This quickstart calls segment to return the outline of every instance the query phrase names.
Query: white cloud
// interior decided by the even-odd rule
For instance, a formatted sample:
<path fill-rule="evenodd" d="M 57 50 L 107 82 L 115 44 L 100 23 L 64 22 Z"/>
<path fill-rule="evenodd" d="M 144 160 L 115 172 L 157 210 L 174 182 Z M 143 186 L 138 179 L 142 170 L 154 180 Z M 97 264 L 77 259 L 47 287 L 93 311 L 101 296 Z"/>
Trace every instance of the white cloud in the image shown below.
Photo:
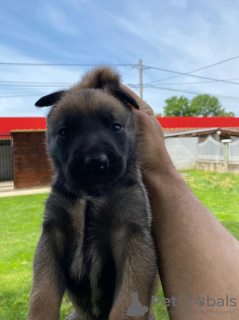
<path fill-rule="evenodd" d="M 49 4 L 43 4 L 38 10 L 38 14 L 41 19 L 46 23 L 59 32 L 65 34 L 69 35 L 67 34 L 73 35 L 77 34 L 77 29 L 72 23 L 71 19 L 65 13 L 61 8 L 53 6 L 48 3 Z"/>
<path fill-rule="evenodd" d="M 138 0 L 114 2 L 106 0 L 100 2 L 85 0 L 54 1 L 50 4 L 46 4 L 43 0 L 36 8 L 29 21 L 27 15 L 19 17 L 22 22 L 18 24 L 14 15 L 14 23 L 17 27 L 8 36 L 8 43 L 0 45 L 0 61 L 45 62 L 112 63 L 137 63 L 141 57 L 144 64 L 184 72 L 199 68 L 237 55 L 239 51 L 238 31 L 239 23 L 237 16 L 239 9 L 239 3 L 230 1 L 226 2 L 222 0 L 212 1 L 200 0 L 190 1 L 178 0 L 162 1 L 152 0 L 146 1 Z M 85 68 L 45 67 L 23 67 L 1 66 L 0 81 L 60 82 L 69 83 L 76 82 Z M 239 101 L 238 86 L 234 85 L 215 83 L 204 83 L 200 84 L 170 85 L 165 87 L 201 93 L 214 93 L 219 96 L 238 97 L 238 103 L 234 100 L 226 99 L 221 97 L 221 101 L 228 111 L 235 111 L 239 117 L 238 105 Z M 22 112 L 33 112 L 32 106 L 35 101 L 35 97 L 29 98 L 0 99 L 0 113 L 4 115 L 18 115 Z M 238 78 L 237 72 L 239 64 L 239 59 L 218 66 L 195 73 L 202 76 L 221 79 Z M 144 97 L 152 106 L 156 112 L 162 111 L 165 99 L 173 95 L 181 95 L 180 93 L 163 90 L 144 89 Z M 1 87 L 0 96 L 10 94 L 10 90 L 14 93 L 26 92 L 41 95 L 55 89 L 53 88 L 11 88 Z M 175 75 L 170 73 L 149 69 L 144 71 L 143 78 L 145 83 L 159 79 L 166 78 Z M 125 83 L 139 83 L 137 69 L 120 68 Z M 183 76 L 176 79 L 167 80 L 167 83 L 197 81 L 189 77 Z M 32 36 L 31 25 L 34 19 L 34 28 L 41 31 Z M 6 18 L 0 25 L 3 31 L 6 23 Z M 21 40 L 21 46 L 15 41 L 17 37 Z M 10 22 L 11 14 L 7 16 Z M 189 98 L 193 96 L 185 93 Z"/>
<path fill-rule="evenodd" d="M 37 66 L 33 67 L 23 66 L 11 66 L 2 66 L 2 71 L 0 77 L 0 116 L 33 116 L 34 114 L 37 116 L 45 114 L 46 111 L 35 108 L 34 105 L 35 101 L 43 95 L 57 90 L 61 88 L 67 88 L 64 85 L 56 87 L 20 87 L 2 86 L 1 83 L 3 80 L 6 84 L 7 81 L 14 82 L 27 82 L 31 84 L 36 82 L 61 83 L 73 84 L 77 82 L 81 76 L 85 71 L 83 68 L 77 68 L 77 70 L 54 66 Z M 4 46 L 0 46 L 0 61 L 16 61 L 36 63 L 44 63 L 44 61 L 33 59 L 27 56 L 21 55 Z M 12 97 L 5 98 L 10 95 Z M 28 94 L 31 97 L 27 97 Z M 24 97 L 20 96 L 27 95 Z"/>

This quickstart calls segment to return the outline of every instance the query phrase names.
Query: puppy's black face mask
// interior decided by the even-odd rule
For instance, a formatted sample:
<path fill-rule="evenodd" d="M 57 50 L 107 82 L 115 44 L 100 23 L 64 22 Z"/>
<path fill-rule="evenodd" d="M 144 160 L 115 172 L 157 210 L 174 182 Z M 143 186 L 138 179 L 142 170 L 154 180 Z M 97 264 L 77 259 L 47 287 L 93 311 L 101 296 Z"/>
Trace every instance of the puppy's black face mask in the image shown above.
<path fill-rule="evenodd" d="M 117 100 L 106 97 L 100 97 L 100 101 L 96 101 L 97 93 L 88 91 L 87 95 L 82 93 L 73 103 L 67 104 L 67 100 L 61 102 L 52 109 L 48 117 L 48 150 L 61 179 L 73 188 L 82 189 L 88 191 L 103 189 L 108 187 L 122 177 L 126 173 L 128 162 L 135 150 L 136 141 L 135 128 L 135 121 L 132 110 L 128 107 L 119 103 Z"/>
<path fill-rule="evenodd" d="M 80 115 L 73 117 L 67 117 L 63 120 L 61 125 L 57 129 L 55 140 L 55 144 L 51 152 L 54 161 L 57 167 L 62 173 L 67 182 L 75 187 L 79 187 L 87 189 L 94 189 L 101 186 L 103 187 L 115 181 L 125 173 L 128 159 L 132 152 L 132 143 L 129 138 L 125 128 L 125 124 L 118 120 L 113 120 L 99 112 L 89 115 Z"/>

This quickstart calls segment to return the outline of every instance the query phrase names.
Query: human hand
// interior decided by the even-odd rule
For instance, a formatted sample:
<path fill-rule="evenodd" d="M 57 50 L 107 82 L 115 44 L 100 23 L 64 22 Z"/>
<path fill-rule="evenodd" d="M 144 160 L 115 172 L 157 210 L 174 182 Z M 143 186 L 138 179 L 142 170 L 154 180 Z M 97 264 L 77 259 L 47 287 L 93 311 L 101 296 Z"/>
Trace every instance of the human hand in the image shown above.
<path fill-rule="evenodd" d="M 139 106 L 139 110 L 134 108 L 133 111 L 136 117 L 138 123 L 139 137 L 139 144 L 140 160 L 141 170 L 144 178 L 149 175 L 160 174 L 168 173 L 171 169 L 175 170 L 174 166 L 168 153 L 165 146 L 164 140 L 164 136 L 162 128 L 159 122 L 154 115 L 152 108 L 145 102 L 135 93 L 130 89 L 124 85 L 121 85 L 122 89 L 132 96 L 135 99 Z"/>

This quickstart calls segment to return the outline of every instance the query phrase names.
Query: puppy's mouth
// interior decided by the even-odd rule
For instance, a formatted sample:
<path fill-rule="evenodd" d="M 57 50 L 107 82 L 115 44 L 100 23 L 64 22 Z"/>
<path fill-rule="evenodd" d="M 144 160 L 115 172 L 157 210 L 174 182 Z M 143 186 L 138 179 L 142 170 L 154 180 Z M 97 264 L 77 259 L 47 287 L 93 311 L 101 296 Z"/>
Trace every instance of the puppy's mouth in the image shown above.
<path fill-rule="evenodd" d="M 123 176 L 126 170 L 126 165 L 121 157 L 117 159 L 113 159 L 109 160 L 102 157 L 102 161 L 98 161 L 90 159 L 89 161 L 74 161 L 68 165 L 66 172 L 66 179 L 72 186 L 86 190 L 86 191 L 98 189 L 103 189 L 107 188 L 114 183 L 121 177 Z"/>

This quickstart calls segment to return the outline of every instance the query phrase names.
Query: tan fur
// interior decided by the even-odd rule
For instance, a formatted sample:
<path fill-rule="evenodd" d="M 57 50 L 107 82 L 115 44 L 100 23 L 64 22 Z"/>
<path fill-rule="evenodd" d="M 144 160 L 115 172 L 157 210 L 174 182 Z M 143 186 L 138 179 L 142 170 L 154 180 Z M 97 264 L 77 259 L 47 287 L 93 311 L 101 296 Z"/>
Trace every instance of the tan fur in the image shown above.
<path fill-rule="evenodd" d="M 51 111 L 53 120 L 53 126 L 57 125 L 56 124 L 65 114 L 70 115 L 76 115 L 80 113 L 88 113 L 105 108 L 109 110 L 113 109 L 116 114 L 120 117 L 124 117 L 125 113 L 120 103 L 113 97 L 106 92 L 98 89 L 93 89 L 81 90 L 77 91 L 77 90 L 73 88 L 66 92 L 58 103 L 53 107 Z"/>
<path fill-rule="evenodd" d="M 121 86 L 120 85 L 120 78 L 119 74 L 115 72 L 112 68 L 103 66 L 101 67 L 96 68 L 89 73 L 86 73 L 83 77 L 80 83 L 73 87 L 71 90 L 75 90 L 78 91 L 79 89 L 86 88 L 97 88 L 99 83 L 102 87 L 110 88 L 113 85 L 117 87 Z"/>
<path fill-rule="evenodd" d="M 59 319 L 60 299 L 58 295 L 55 291 L 54 287 L 51 286 L 52 280 L 51 281 L 50 277 L 46 283 L 42 283 L 38 288 L 32 288 L 30 307 L 28 317 L 29 320 L 38 320 L 46 319 L 57 320 Z"/>
<path fill-rule="evenodd" d="M 33 286 L 31 291 L 30 300 L 29 312 L 27 320 L 41 320 L 46 319 L 46 314 L 48 319 L 56 320 L 59 319 L 59 310 L 61 302 L 61 297 L 57 291 L 55 285 L 55 269 L 53 264 L 52 257 L 51 247 L 49 245 L 45 252 L 42 252 L 41 259 L 43 259 L 39 261 L 35 260 L 35 271 L 33 281 Z M 45 240 L 49 243 L 55 240 L 58 241 L 58 248 L 62 246 L 62 242 L 64 238 L 62 234 L 60 237 L 58 230 L 56 231 L 49 237 Z"/>
<path fill-rule="evenodd" d="M 129 304 L 132 292 L 137 292 L 141 304 L 150 308 L 144 317 L 130 317 L 130 319 L 154 320 L 154 314 L 151 308 L 151 297 L 154 293 L 157 286 L 156 265 L 156 256 L 151 234 L 151 219 L 150 208 L 146 191 L 143 184 L 136 153 L 129 162 L 123 153 L 128 164 L 127 175 L 119 187 L 113 187 L 101 195 L 95 196 L 83 190 L 79 193 L 64 182 L 65 194 L 57 185 L 56 180 L 46 205 L 44 221 L 42 234 L 37 247 L 34 260 L 34 274 L 33 285 L 30 297 L 28 320 L 59 320 L 59 309 L 64 291 L 67 289 L 75 308 L 67 320 L 95 320 L 100 314 L 100 303 L 103 293 L 99 281 L 104 264 L 103 257 L 98 247 L 103 243 L 109 245 L 116 268 L 116 280 L 113 301 L 113 306 L 110 313 L 109 320 L 122 320 L 122 304 Z M 113 115 L 124 124 L 124 128 L 131 145 L 137 145 L 137 135 L 132 112 L 124 103 L 114 96 L 114 90 L 120 87 L 120 76 L 109 67 L 100 67 L 85 75 L 81 82 L 60 95 L 58 100 L 51 110 L 48 117 L 48 150 L 51 155 L 52 147 L 55 137 L 54 129 L 60 125 L 64 116 L 70 116 L 74 119 L 80 115 L 92 115 L 98 112 L 103 112 Z M 69 269 L 70 275 L 77 284 L 88 275 L 91 290 L 90 296 L 93 318 L 89 317 L 88 311 L 80 306 L 78 299 L 72 291 L 66 288 L 67 280 L 62 263 L 68 259 L 66 255 L 72 247 L 73 251 Z M 86 210 L 88 202 L 92 203 L 91 214 L 96 220 L 101 222 L 96 229 L 103 238 L 93 242 L 83 257 L 86 218 Z M 88 258 L 91 262 L 89 271 L 85 266 L 84 258 Z M 110 229 L 104 224 L 105 220 L 110 221 Z M 75 193 L 76 197 L 68 194 Z"/>

